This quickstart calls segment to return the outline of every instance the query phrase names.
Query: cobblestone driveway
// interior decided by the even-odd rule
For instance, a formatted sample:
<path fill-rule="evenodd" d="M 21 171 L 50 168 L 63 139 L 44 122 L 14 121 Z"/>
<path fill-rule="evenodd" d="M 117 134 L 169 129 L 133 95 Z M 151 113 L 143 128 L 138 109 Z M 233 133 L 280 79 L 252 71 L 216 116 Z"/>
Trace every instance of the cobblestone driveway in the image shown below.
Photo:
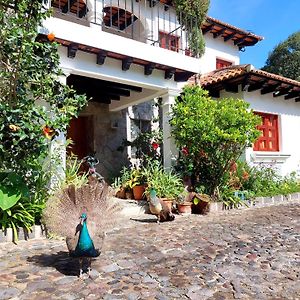
<path fill-rule="evenodd" d="M 125 223 L 123 228 L 116 230 L 108 235 L 103 253 L 93 264 L 95 270 L 92 275 L 96 278 L 80 280 L 76 277 L 78 264 L 67 256 L 65 243 L 61 241 L 38 240 L 27 242 L 21 242 L 16 246 L 12 244 L 0 244 L 0 299 L 132 299 L 251 299 L 300 299 L 300 258 L 299 254 L 300 238 L 300 203 L 240 211 L 234 211 L 213 216 L 202 216 L 192 215 L 188 217 L 178 216 L 174 222 L 159 225 L 150 220 L 135 220 Z"/>

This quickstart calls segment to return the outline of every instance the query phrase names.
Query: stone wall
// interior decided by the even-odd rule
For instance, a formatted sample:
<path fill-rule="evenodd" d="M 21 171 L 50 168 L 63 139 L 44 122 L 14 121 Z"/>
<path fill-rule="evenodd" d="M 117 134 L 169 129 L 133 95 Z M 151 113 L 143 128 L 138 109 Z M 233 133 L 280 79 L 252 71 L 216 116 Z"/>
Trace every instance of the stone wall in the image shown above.
<path fill-rule="evenodd" d="M 128 160 L 126 151 L 122 152 L 117 150 L 121 144 L 123 139 L 125 139 L 127 135 L 126 114 L 126 109 L 119 112 L 110 112 L 107 104 L 94 103 L 90 103 L 82 114 L 92 116 L 93 126 L 93 143 L 92 147 L 96 157 L 100 160 L 100 164 L 97 167 L 97 171 L 108 180 L 117 175 L 124 165 L 128 165 L 129 161 Z"/>

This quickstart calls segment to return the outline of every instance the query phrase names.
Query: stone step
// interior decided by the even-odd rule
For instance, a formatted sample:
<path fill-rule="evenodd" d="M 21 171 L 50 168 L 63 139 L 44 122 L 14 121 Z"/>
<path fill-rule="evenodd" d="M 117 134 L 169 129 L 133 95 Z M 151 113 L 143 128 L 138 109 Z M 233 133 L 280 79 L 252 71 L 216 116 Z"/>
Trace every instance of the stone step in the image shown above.
<path fill-rule="evenodd" d="M 147 201 L 143 200 L 135 201 L 137 200 L 129 199 L 124 199 L 116 198 L 114 197 L 113 199 L 120 204 L 122 208 L 121 211 L 121 215 L 125 217 L 132 217 L 142 215 L 146 213 L 149 213 L 149 207 Z"/>

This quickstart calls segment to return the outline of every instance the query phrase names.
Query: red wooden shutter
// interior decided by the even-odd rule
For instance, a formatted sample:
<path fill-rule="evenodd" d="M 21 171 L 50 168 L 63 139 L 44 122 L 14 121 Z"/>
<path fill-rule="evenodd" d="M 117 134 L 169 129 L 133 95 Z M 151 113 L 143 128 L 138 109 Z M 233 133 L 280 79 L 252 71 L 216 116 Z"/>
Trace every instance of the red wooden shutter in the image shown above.
<path fill-rule="evenodd" d="M 224 60 L 217 58 L 216 61 L 216 69 L 219 69 L 233 65 L 232 64 L 232 62 Z"/>
<path fill-rule="evenodd" d="M 262 134 L 257 140 L 254 144 L 254 151 L 279 151 L 278 125 L 278 115 L 269 114 L 261 113 L 255 113 L 262 117 L 262 124 L 257 127 L 260 131 L 261 129 Z"/>

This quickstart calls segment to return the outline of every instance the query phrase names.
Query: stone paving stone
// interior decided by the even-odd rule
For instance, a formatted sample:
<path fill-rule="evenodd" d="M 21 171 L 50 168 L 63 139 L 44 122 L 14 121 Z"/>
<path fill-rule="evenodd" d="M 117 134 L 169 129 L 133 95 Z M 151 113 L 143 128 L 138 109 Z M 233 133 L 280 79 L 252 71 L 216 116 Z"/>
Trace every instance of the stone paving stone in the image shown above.
<path fill-rule="evenodd" d="M 135 220 L 124 220 L 124 226 L 108 233 L 104 247 L 100 257 L 92 262 L 93 271 L 89 279 L 87 275 L 82 279 L 78 278 L 78 261 L 69 257 L 64 240 L 37 240 L 21 241 L 16 245 L 9 243 L 0 244 L 0 299 L 65 299 L 69 300 L 86 299 L 119 299 L 138 300 L 157 299 L 161 300 L 172 299 L 221 299 L 300 299 L 300 261 L 299 254 L 300 232 L 300 203 L 290 203 L 256 209 L 229 211 L 206 216 L 177 216 L 174 222 L 158 224 L 144 220 L 152 220 L 152 216 L 145 216 L 142 222 Z"/>

